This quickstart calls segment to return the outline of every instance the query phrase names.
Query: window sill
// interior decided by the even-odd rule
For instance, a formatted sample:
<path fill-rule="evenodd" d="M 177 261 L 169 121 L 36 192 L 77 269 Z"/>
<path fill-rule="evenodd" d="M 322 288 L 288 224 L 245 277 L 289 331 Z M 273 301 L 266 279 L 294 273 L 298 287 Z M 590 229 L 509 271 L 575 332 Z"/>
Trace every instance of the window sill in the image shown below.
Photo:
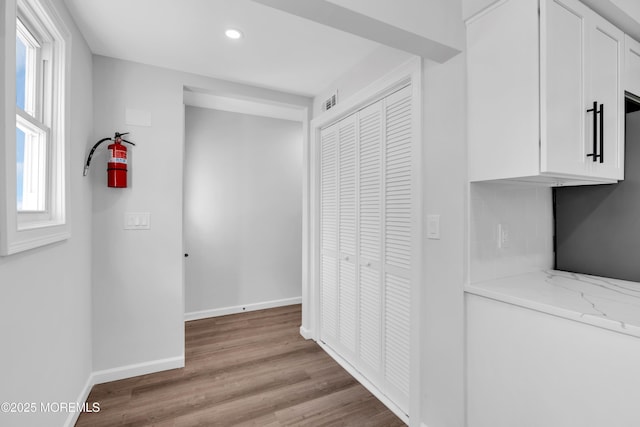
<path fill-rule="evenodd" d="M 5 256 L 14 254 L 69 239 L 70 235 L 66 225 L 54 226 L 35 228 L 16 232 L 14 238 L 3 246 L 0 251 L 0 256 Z"/>

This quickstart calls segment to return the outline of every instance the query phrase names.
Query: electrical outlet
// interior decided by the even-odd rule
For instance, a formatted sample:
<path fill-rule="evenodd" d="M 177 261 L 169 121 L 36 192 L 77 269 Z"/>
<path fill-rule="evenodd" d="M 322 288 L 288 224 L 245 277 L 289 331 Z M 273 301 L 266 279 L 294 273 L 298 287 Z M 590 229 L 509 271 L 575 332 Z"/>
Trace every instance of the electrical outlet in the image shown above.
<path fill-rule="evenodd" d="M 508 248 L 510 243 L 510 231 L 508 225 L 504 224 L 498 224 L 497 235 L 497 243 L 498 249 Z"/>

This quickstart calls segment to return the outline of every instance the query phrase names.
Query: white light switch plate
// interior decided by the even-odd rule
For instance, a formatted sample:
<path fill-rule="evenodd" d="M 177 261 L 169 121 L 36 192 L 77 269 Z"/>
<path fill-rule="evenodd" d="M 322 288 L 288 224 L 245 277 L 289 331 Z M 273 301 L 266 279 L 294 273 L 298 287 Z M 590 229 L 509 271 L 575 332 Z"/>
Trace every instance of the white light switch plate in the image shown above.
<path fill-rule="evenodd" d="M 126 212 L 124 215 L 124 230 L 146 230 L 150 229 L 150 212 Z"/>
<path fill-rule="evenodd" d="M 427 215 L 427 238 L 436 240 L 440 239 L 440 215 Z"/>

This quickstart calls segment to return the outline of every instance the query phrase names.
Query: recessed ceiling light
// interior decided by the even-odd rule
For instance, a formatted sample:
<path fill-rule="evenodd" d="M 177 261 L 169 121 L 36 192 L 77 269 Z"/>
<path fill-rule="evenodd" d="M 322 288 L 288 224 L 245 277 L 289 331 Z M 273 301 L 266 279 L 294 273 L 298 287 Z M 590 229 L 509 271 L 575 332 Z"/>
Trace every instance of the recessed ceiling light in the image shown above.
<path fill-rule="evenodd" d="M 226 37 L 236 40 L 241 38 L 243 37 L 243 33 L 240 31 L 236 29 L 227 29 L 225 32 Z"/>

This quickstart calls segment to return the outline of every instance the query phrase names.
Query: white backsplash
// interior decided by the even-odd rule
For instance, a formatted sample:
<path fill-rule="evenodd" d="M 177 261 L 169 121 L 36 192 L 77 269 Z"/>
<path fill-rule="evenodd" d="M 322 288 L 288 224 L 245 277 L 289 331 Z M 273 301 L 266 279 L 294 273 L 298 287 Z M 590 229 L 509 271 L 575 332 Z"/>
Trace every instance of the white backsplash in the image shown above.
<path fill-rule="evenodd" d="M 509 184 L 493 183 L 472 183 L 470 190 L 470 282 L 473 283 L 530 272 L 553 268 L 553 215 L 552 190 L 548 188 Z M 504 247 L 498 248 L 498 229 L 499 223 L 508 230 L 508 242 Z"/>

